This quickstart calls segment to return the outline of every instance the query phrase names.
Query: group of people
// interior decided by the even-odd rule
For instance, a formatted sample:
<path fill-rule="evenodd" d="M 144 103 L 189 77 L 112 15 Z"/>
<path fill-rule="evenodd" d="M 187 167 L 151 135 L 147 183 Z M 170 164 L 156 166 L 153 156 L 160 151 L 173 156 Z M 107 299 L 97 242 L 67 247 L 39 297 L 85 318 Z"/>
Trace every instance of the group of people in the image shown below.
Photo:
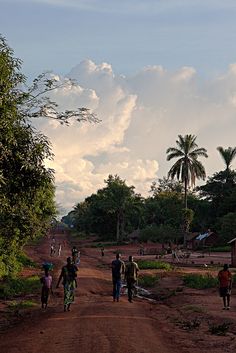
<path fill-rule="evenodd" d="M 115 301 L 119 302 L 121 290 L 122 280 L 122 276 L 127 284 L 128 296 L 128 300 L 131 304 L 134 296 L 135 286 L 137 282 L 139 268 L 137 263 L 133 261 L 133 256 L 129 256 L 129 260 L 127 264 L 126 264 L 121 260 L 121 256 L 119 252 L 116 255 L 116 259 L 112 261 L 112 271 L 113 293 L 113 299 L 114 303 Z"/>
<path fill-rule="evenodd" d="M 50 256 L 55 256 L 57 253 L 57 256 L 61 256 L 62 246 L 62 244 L 61 243 L 57 244 L 56 245 L 56 240 L 54 236 L 53 235 L 50 247 Z"/>
<path fill-rule="evenodd" d="M 121 293 L 122 281 L 126 282 L 128 296 L 128 300 L 131 304 L 134 297 L 138 276 L 139 268 L 137 263 L 133 261 L 133 256 L 130 255 L 126 264 L 121 259 L 121 254 L 117 253 L 115 258 L 111 264 L 112 272 L 113 294 L 113 302 L 119 302 Z M 80 251 L 74 246 L 71 252 L 71 256 L 67 258 L 66 265 L 62 267 L 61 272 L 56 287 L 57 289 L 62 281 L 64 292 L 64 311 L 70 311 L 70 307 L 74 300 L 75 289 L 77 288 L 77 278 L 78 266 L 80 262 Z M 230 301 L 232 285 L 232 275 L 227 264 L 226 263 L 218 274 L 219 288 L 219 293 L 223 300 L 223 310 L 230 310 Z M 48 263 L 43 264 L 44 275 L 40 280 L 42 285 L 41 298 L 42 308 L 46 310 L 50 294 L 53 294 L 52 285 L 52 277 L 49 272 L 52 268 L 52 264 Z"/>
<path fill-rule="evenodd" d="M 66 265 L 62 267 L 60 275 L 57 283 L 56 288 L 58 288 L 62 280 L 64 291 L 64 311 L 70 311 L 70 307 L 74 300 L 74 294 L 77 287 L 77 278 L 78 266 L 80 259 L 80 253 L 75 246 L 72 249 L 70 258 L 67 256 Z M 49 272 L 52 268 L 52 264 L 46 262 L 43 266 L 44 272 L 44 276 L 40 280 L 42 285 L 41 298 L 41 304 L 43 309 L 47 309 L 48 301 L 50 294 L 53 294 L 52 285 L 52 277 Z"/>

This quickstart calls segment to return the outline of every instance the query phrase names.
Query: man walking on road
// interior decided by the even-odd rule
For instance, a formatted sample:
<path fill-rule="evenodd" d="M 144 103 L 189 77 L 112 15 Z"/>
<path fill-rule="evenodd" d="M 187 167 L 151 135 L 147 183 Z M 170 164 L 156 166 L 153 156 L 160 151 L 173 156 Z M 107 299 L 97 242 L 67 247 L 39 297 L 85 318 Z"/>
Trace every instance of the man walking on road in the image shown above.
<path fill-rule="evenodd" d="M 135 287 L 136 281 L 137 283 L 137 278 L 139 269 L 138 264 L 133 261 L 133 256 L 129 256 L 129 261 L 126 265 L 125 272 L 125 279 L 127 283 L 128 295 L 128 300 L 131 304 L 132 303 Z"/>
<path fill-rule="evenodd" d="M 125 271 L 125 266 L 124 262 L 120 259 L 120 255 L 118 252 L 116 255 L 116 259 L 112 261 L 112 272 L 113 290 L 113 299 L 114 303 L 116 301 L 118 302 L 120 297 L 121 283 L 121 276 L 124 275 Z"/>

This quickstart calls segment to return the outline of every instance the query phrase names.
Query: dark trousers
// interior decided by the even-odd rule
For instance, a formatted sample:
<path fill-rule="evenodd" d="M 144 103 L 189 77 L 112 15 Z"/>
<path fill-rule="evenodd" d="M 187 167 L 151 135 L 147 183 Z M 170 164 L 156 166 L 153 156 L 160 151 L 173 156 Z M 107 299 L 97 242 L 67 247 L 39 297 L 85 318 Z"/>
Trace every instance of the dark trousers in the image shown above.
<path fill-rule="evenodd" d="M 113 298 L 115 299 L 119 299 L 120 295 L 121 285 L 121 279 L 113 278 Z"/>
<path fill-rule="evenodd" d="M 131 301 L 133 299 L 134 293 L 135 288 L 136 280 L 132 279 L 127 279 L 127 283 L 128 295 L 128 300 Z"/>

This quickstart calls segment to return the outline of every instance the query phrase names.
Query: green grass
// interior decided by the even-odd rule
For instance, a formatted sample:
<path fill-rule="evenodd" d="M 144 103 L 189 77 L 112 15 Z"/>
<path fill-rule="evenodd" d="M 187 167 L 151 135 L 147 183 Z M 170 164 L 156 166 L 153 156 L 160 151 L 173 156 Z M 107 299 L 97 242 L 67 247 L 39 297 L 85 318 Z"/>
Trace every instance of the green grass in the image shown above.
<path fill-rule="evenodd" d="M 140 269 L 162 269 L 168 271 L 172 269 L 172 266 L 168 263 L 163 262 L 159 261 L 140 260 L 137 262 Z"/>
<path fill-rule="evenodd" d="M 17 261 L 24 267 L 33 267 L 33 268 L 37 267 L 37 264 L 29 257 L 24 253 L 23 252 L 21 253 L 17 256 Z"/>
<path fill-rule="evenodd" d="M 138 282 L 139 286 L 144 287 L 153 287 L 158 283 L 159 279 L 159 277 L 158 276 L 148 275 L 142 275 L 144 276 L 140 276 Z"/>
<path fill-rule="evenodd" d="M 1 282 L 0 285 L 0 298 L 3 299 L 10 299 L 16 296 L 21 295 L 31 294 L 32 293 L 39 290 L 41 286 L 40 281 L 38 276 L 30 276 L 32 277 L 24 278 L 20 277 L 16 278 L 8 278 Z"/>
<path fill-rule="evenodd" d="M 183 306 L 183 310 L 184 310 L 190 313 L 192 312 L 193 313 L 204 313 L 206 311 L 205 308 L 195 305 L 185 305 Z"/>
<path fill-rule="evenodd" d="M 26 301 L 19 301 L 21 302 L 14 301 L 10 302 L 8 306 L 10 310 L 14 311 L 22 309 L 25 309 L 33 307 L 37 305 L 38 304 L 34 302 L 29 300 L 24 300 Z"/>
<path fill-rule="evenodd" d="M 188 287 L 196 289 L 203 289 L 212 288 L 216 287 L 218 283 L 218 279 L 210 274 L 209 273 L 205 275 L 197 274 L 189 274 L 184 276 L 183 278 L 184 284 Z"/>
<path fill-rule="evenodd" d="M 227 245 L 223 246 L 221 246 L 209 248 L 210 252 L 227 252 L 231 251 L 231 246 Z"/>

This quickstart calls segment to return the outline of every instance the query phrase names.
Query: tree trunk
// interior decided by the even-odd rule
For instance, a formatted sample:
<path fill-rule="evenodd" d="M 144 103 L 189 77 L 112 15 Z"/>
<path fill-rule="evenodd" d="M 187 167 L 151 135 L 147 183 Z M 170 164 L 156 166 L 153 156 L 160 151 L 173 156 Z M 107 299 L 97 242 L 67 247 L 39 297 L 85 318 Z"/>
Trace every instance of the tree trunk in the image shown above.
<path fill-rule="evenodd" d="M 187 189 L 188 185 L 187 181 L 187 177 L 185 175 L 184 184 L 184 201 L 185 209 L 187 209 Z M 186 226 L 184 223 L 184 247 L 186 247 L 187 241 L 187 233 Z"/>
<path fill-rule="evenodd" d="M 185 177 L 184 182 L 184 201 L 185 209 L 187 209 L 187 187 L 188 189 L 187 181 L 187 177 Z"/>
<path fill-rule="evenodd" d="M 120 211 L 120 240 L 122 241 L 124 238 L 124 229 L 125 225 L 124 216 L 124 211 L 122 208 Z"/>
<path fill-rule="evenodd" d="M 119 242 L 120 238 L 120 216 L 118 211 L 117 217 L 117 221 L 116 236 L 116 241 Z"/>

